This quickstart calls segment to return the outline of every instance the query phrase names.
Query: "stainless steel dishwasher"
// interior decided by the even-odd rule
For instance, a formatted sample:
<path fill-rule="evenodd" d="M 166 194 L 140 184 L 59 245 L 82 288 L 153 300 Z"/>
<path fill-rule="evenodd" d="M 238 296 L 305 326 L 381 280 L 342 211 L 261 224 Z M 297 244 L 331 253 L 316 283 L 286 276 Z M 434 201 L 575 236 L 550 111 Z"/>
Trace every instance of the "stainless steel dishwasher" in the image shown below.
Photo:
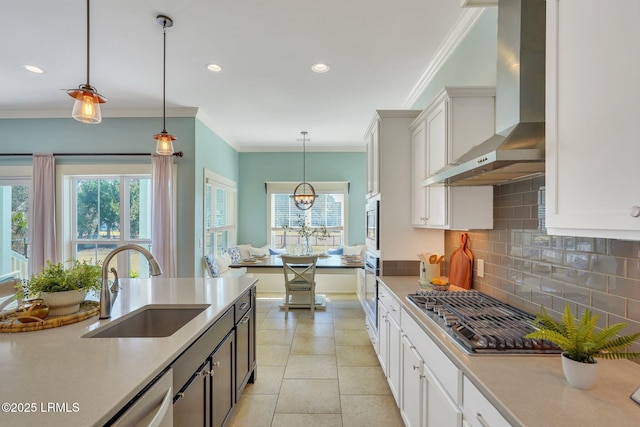
<path fill-rule="evenodd" d="M 168 369 L 164 374 L 156 379 L 149 387 L 140 394 L 126 411 L 113 423 L 108 425 L 120 427 L 173 427 L 173 374 L 172 369 Z"/>

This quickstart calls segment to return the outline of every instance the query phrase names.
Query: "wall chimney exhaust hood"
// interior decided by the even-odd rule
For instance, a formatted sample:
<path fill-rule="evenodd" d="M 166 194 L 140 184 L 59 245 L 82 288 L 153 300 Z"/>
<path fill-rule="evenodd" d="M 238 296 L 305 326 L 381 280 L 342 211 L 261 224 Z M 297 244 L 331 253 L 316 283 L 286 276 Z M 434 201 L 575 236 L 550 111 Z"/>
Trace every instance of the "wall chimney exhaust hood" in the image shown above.
<path fill-rule="evenodd" d="M 545 141 L 544 105 L 545 99 L 545 34 L 546 0 L 498 0 L 498 54 L 496 94 L 496 135 L 477 145 L 450 165 L 438 171 L 423 181 L 422 185 L 446 184 L 451 186 L 498 185 L 544 173 Z"/>

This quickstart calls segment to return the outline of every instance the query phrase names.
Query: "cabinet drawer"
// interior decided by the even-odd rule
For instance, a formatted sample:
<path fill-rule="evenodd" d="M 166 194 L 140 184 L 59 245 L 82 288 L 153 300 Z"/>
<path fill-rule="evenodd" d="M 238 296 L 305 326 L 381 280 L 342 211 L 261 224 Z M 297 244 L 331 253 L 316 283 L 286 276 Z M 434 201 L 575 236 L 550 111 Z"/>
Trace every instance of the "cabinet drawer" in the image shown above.
<path fill-rule="evenodd" d="M 463 382 L 463 412 L 466 425 L 477 427 L 489 426 L 494 427 L 507 427 L 511 425 L 498 411 L 468 378 L 464 375 Z"/>
<path fill-rule="evenodd" d="M 177 358 L 171 366 L 173 369 L 173 388 L 174 394 L 180 391 L 182 387 L 186 384 L 193 374 L 203 362 L 215 349 L 224 339 L 234 326 L 233 309 L 231 308 L 219 319 L 199 338 L 184 352 Z"/>
<path fill-rule="evenodd" d="M 239 322 L 243 317 L 251 308 L 251 291 L 247 291 L 235 304 L 235 323 Z"/>
<path fill-rule="evenodd" d="M 383 304 L 386 309 L 391 317 L 395 320 L 396 324 L 400 324 L 400 303 L 390 291 L 383 285 L 378 282 L 378 298 L 381 304 Z"/>
<path fill-rule="evenodd" d="M 462 373 L 456 366 L 444 353 L 417 323 L 407 312 L 403 310 L 401 318 L 401 328 L 403 332 L 413 344 L 427 366 L 455 403 L 459 403 L 461 396 L 461 381 Z"/>

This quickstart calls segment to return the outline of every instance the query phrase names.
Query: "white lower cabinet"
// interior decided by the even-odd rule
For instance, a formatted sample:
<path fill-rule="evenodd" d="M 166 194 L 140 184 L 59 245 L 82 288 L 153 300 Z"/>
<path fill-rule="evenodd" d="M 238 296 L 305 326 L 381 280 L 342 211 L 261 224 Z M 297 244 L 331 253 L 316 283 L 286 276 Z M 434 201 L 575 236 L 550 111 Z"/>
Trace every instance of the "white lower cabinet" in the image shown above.
<path fill-rule="evenodd" d="M 395 298 L 391 297 L 389 291 L 383 292 L 381 287 L 378 295 L 387 295 L 387 297 L 379 300 L 378 304 L 379 320 L 379 349 L 378 356 L 380 360 L 382 368 L 396 402 L 400 403 L 400 388 L 401 362 L 400 357 L 401 351 L 401 330 L 399 324 L 400 305 Z"/>
<path fill-rule="evenodd" d="M 423 402 L 426 396 L 426 391 L 423 370 L 423 361 L 410 341 L 403 334 L 402 341 L 402 380 L 400 408 L 402 417 L 406 427 L 421 427 L 425 425 L 424 408 Z"/>
<path fill-rule="evenodd" d="M 462 427 L 463 414 L 458 405 L 461 373 L 436 345 L 409 315 L 403 310 L 401 314 L 402 344 L 402 384 L 400 402 L 401 413 L 406 426 L 449 427 Z M 437 376 L 434 371 L 438 372 Z"/>
<path fill-rule="evenodd" d="M 509 427 L 511 425 L 465 375 L 463 381 L 463 401 L 464 427 Z"/>
<path fill-rule="evenodd" d="M 456 402 L 452 399 L 427 366 L 425 366 L 424 376 L 427 384 L 426 401 L 426 413 L 427 421 L 426 425 L 430 427 L 447 426 L 462 426 L 463 415 Z"/>

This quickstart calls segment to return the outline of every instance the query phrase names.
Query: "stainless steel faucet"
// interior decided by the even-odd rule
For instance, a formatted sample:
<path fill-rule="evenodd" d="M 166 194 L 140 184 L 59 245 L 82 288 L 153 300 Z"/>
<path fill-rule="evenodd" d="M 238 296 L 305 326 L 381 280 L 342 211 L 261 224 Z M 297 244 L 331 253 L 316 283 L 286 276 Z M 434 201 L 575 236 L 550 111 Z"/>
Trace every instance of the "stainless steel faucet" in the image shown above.
<path fill-rule="evenodd" d="M 114 249 L 105 257 L 102 268 L 102 285 L 100 295 L 100 319 L 110 319 L 112 306 L 117 296 L 118 290 L 118 274 L 114 267 L 109 270 L 115 274 L 115 280 L 113 284 L 109 289 L 108 278 L 109 269 L 108 266 L 112 258 L 119 253 L 128 250 L 133 250 L 138 252 L 145 256 L 149 264 L 149 272 L 151 276 L 157 276 L 162 274 L 161 268 L 151 253 L 146 249 L 138 245 L 132 244 L 127 244 Z"/>

